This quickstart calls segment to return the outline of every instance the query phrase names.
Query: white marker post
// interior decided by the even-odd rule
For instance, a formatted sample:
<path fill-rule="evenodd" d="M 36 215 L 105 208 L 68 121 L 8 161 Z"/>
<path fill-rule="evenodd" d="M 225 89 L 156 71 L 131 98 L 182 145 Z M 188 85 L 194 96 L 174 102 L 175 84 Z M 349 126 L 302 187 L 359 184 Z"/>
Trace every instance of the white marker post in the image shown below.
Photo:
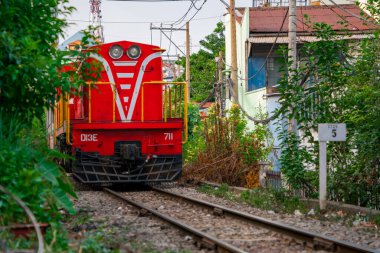
<path fill-rule="evenodd" d="M 326 208 L 326 202 L 327 188 L 326 184 L 327 180 L 327 156 L 326 154 L 327 150 L 327 146 L 326 141 L 346 141 L 346 124 L 340 124 L 330 123 L 332 124 L 326 123 L 328 124 L 318 124 L 319 149 L 319 195 L 320 209 L 323 210 Z"/>

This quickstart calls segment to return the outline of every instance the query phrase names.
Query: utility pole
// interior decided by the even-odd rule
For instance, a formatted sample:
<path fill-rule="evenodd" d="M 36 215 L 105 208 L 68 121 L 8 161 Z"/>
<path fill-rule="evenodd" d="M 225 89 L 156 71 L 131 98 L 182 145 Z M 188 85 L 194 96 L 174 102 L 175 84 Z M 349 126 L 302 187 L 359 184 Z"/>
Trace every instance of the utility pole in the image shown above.
<path fill-rule="evenodd" d="M 169 28 L 165 28 L 161 26 L 162 27 L 155 27 L 151 25 L 150 29 L 151 31 L 154 30 L 159 30 L 161 35 L 160 36 L 163 34 L 177 49 L 178 50 L 184 55 L 186 55 L 176 44 L 171 38 L 171 37 L 167 35 L 164 31 L 166 30 L 179 31 L 186 31 L 186 29 L 179 29 Z M 151 37 L 152 39 L 152 34 Z"/>
<path fill-rule="evenodd" d="M 219 52 L 218 65 L 218 74 L 219 78 L 216 91 L 217 100 L 217 104 L 218 108 L 219 116 L 222 117 L 222 92 L 223 74 L 223 56 L 222 51 Z"/>
<path fill-rule="evenodd" d="M 235 4 L 235 0 L 230 0 L 230 9 L 229 7 L 230 14 L 231 44 L 231 68 L 232 74 L 231 72 L 231 77 L 233 84 L 233 90 L 235 94 L 235 96 L 238 96 L 238 87 L 237 66 L 237 56 L 236 35 L 236 25 Z M 234 101 L 234 99 L 232 96 L 232 101 Z"/>
<path fill-rule="evenodd" d="M 180 71 L 181 66 L 179 63 L 177 66 L 177 77 L 180 77 L 181 76 Z M 178 63 L 180 59 L 180 55 L 178 53 L 177 58 Z"/>
<path fill-rule="evenodd" d="M 288 46 L 289 51 L 288 54 L 288 59 L 292 61 L 291 68 L 293 70 L 295 70 L 297 66 L 297 58 L 296 37 L 296 0 L 289 0 L 289 20 L 288 39 L 289 39 Z"/>
<path fill-rule="evenodd" d="M 291 82 L 293 78 L 294 72 L 292 71 L 295 71 L 297 67 L 297 56 L 296 25 L 296 0 L 289 0 L 289 19 L 288 38 L 289 42 L 288 43 L 288 60 L 292 62 L 289 69 L 288 81 Z M 295 119 L 293 118 L 289 123 L 289 130 L 293 132 L 294 133 L 296 133 L 297 128 L 297 124 Z"/>
<path fill-rule="evenodd" d="M 189 26 L 189 22 L 187 22 L 186 25 L 186 81 L 188 89 L 188 101 L 190 101 L 190 41 Z"/>

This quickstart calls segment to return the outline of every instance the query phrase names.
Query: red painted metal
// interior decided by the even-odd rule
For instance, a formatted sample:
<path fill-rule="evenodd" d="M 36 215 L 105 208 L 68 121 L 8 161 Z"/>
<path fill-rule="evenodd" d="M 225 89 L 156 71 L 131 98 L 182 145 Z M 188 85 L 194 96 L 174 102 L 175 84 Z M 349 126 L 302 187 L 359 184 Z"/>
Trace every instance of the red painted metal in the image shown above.
<path fill-rule="evenodd" d="M 177 122 L 170 123 L 157 122 L 139 123 L 95 123 L 89 124 L 85 123 L 73 124 L 73 152 L 75 148 L 79 148 L 84 152 L 97 152 L 101 155 L 106 156 L 114 155 L 114 144 L 118 141 L 137 141 L 141 143 L 142 151 L 146 156 L 157 155 L 161 155 L 182 154 L 182 122 Z"/>
<path fill-rule="evenodd" d="M 98 51 L 97 55 L 90 56 L 89 63 L 97 62 L 101 67 L 100 79 L 86 87 L 81 87 L 83 95 L 70 98 L 70 116 L 72 140 L 72 155 L 78 150 L 89 153 L 95 152 L 102 156 L 114 156 L 115 143 L 121 141 L 132 141 L 141 142 L 141 153 L 148 157 L 154 155 L 182 155 L 182 139 L 183 123 L 182 119 L 169 119 L 165 123 L 163 119 L 163 85 L 148 85 L 144 88 L 145 98 L 144 102 L 145 120 L 141 123 L 141 87 L 144 82 L 157 81 L 162 81 L 162 64 L 161 53 L 158 47 L 149 45 L 125 41 L 121 41 L 92 47 L 91 50 Z M 137 59 L 130 59 L 125 52 L 131 45 L 138 45 L 141 49 L 141 56 Z M 124 51 L 122 57 L 116 60 L 109 57 L 109 50 L 114 44 L 122 47 Z M 117 121 L 113 122 L 114 107 Z M 62 130 L 56 133 L 58 135 L 65 132 Z M 112 89 L 116 89 L 116 99 L 114 99 L 115 93 Z M 91 113 L 91 123 L 88 121 Z M 63 71 L 71 69 L 66 67 Z M 88 105 L 91 99 L 91 106 Z"/>

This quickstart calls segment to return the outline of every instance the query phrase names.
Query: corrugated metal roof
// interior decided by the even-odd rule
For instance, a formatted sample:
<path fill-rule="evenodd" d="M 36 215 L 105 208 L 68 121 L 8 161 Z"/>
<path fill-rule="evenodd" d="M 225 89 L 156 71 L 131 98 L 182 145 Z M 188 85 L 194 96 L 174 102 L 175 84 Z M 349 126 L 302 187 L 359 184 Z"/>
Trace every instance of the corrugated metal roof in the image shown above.
<path fill-rule="evenodd" d="M 372 30 L 376 28 L 376 26 L 372 24 L 364 24 L 364 22 L 358 18 L 342 10 L 336 6 L 304 6 L 297 8 L 297 32 L 310 32 L 313 30 L 308 27 L 307 19 L 303 16 L 307 15 L 311 22 L 323 22 L 332 25 L 334 31 L 348 29 L 354 31 L 361 31 Z M 250 20 L 249 23 L 251 33 L 276 33 L 280 30 L 282 22 L 286 13 L 287 7 L 255 7 L 249 9 Z M 358 6 L 352 4 L 340 5 L 340 6 L 349 12 L 360 15 L 361 10 Z M 281 31 L 284 32 L 288 32 L 288 15 L 285 20 L 284 25 Z M 346 20 L 348 24 L 347 28 L 341 22 L 345 20 Z M 243 10 L 239 8 L 240 11 Z"/>
<path fill-rule="evenodd" d="M 257 37 L 251 37 L 249 38 L 249 42 L 255 44 L 266 44 L 266 43 L 270 44 L 274 43 L 276 39 L 276 36 L 259 36 Z M 349 39 L 355 40 L 358 39 L 368 38 L 372 35 L 366 34 L 354 34 L 356 35 L 348 36 L 340 36 L 336 38 L 340 40 Z M 314 36 L 297 36 L 297 41 L 298 43 L 319 41 L 320 39 Z M 288 37 L 278 37 L 277 41 L 276 42 L 278 44 L 287 44 L 288 42 Z"/>

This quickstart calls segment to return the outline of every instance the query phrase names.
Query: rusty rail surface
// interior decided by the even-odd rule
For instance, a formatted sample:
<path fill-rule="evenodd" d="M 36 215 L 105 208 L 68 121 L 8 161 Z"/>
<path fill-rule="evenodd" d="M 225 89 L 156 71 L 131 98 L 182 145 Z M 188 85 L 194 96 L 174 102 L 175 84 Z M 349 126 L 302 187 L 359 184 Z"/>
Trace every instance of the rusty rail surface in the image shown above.
<path fill-rule="evenodd" d="M 147 206 L 141 203 L 134 201 L 123 195 L 107 188 L 102 189 L 111 195 L 123 200 L 132 205 L 141 209 L 145 210 L 159 218 L 179 228 L 187 233 L 189 233 L 194 236 L 194 240 L 195 239 L 203 246 L 209 249 L 213 249 L 216 252 L 223 252 L 242 253 L 246 253 L 246 251 L 240 249 L 224 241 L 218 239 L 199 230 L 166 215 L 159 212 L 155 209 Z"/>
<path fill-rule="evenodd" d="M 169 195 L 172 197 L 179 198 L 199 206 L 205 207 L 219 213 L 244 220 L 264 228 L 277 232 L 295 239 L 300 242 L 315 250 L 325 250 L 333 252 L 351 253 L 355 252 L 372 253 L 380 253 L 379 251 L 367 247 L 354 244 L 329 237 L 310 232 L 284 224 L 279 222 L 273 221 L 244 212 L 239 211 L 219 205 L 175 193 L 156 187 L 150 187 L 155 191 Z"/>

